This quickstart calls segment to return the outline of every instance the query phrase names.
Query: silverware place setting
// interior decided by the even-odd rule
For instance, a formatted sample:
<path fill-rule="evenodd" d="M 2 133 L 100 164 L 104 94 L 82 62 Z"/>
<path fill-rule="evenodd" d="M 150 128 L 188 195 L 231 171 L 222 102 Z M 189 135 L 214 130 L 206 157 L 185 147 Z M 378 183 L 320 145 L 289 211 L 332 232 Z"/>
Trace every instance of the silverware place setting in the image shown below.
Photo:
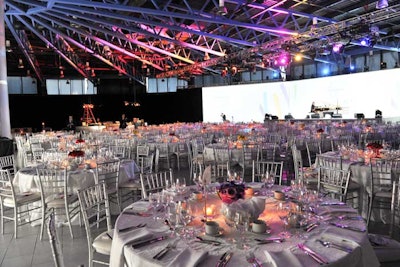
<path fill-rule="evenodd" d="M 344 251 L 344 252 L 351 253 L 353 251 L 352 248 L 342 245 L 340 245 L 336 243 L 328 241 L 325 241 L 320 239 L 316 239 L 315 241 L 320 243 L 323 246 L 329 248 L 333 248 Z"/>
<path fill-rule="evenodd" d="M 362 229 L 360 228 L 347 225 L 339 223 L 333 222 L 331 223 L 330 224 L 339 228 L 350 230 L 358 232 L 366 232 L 366 229 Z"/>
<path fill-rule="evenodd" d="M 208 239 L 203 238 L 199 236 L 196 236 L 196 240 L 197 238 L 196 242 L 204 243 L 209 244 L 216 246 L 218 246 L 222 244 L 220 241 Z"/>
<path fill-rule="evenodd" d="M 246 258 L 247 262 L 251 264 L 252 266 L 253 267 L 261 267 L 262 265 L 259 261 L 255 256 L 253 252 L 249 252 L 246 256 Z"/>
<path fill-rule="evenodd" d="M 175 239 L 175 240 L 171 242 L 165 247 L 155 255 L 154 254 L 153 259 L 160 260 L 172 249 L 175 249 L 177 244 L 179 240 L 177 239 Z"/>
<path fill-rule="evenodd" d="M 160 241 L 168 239 L 168 236 L 159 236 L 161 237 L 157 237 L 141 241 L 140 241 L 136 243 L 132 244 L 132 246 L 134 249 L 149 245 Z"/>
<path fill-rule="evenodd" d="M 257 244 L 263 244 L 276 243 L 280 243 L 284 242 L 284 238 L 282 237 L 269 237 L 271 238 L 261 239 L 257 239 L 259 238 L 253 239 L 259 243 Z"/>
<path fill-rule="evenodd" d="M 148 224 L 144 223 L 141 223 L 137 225 L 131 226 L 124 228 L 119 229 L 118 232 L 126 232 L 136 229 L 142 228 L 146 226 Z"/>
<path fill-rule="evenodd" d="M 329 262 L 325 258 L 314 251 L 302 243 L 298 244 L 297 247 L 307 255 L 309 256 L 318 263 L 321 264 L 328 264 Z"/>

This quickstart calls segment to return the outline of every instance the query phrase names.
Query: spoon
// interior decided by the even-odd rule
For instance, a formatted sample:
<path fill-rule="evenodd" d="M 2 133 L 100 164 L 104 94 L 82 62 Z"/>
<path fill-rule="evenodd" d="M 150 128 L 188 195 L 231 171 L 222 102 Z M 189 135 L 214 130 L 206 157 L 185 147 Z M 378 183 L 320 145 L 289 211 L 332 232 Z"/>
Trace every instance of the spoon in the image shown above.
<path fill-rule="evenodd" d="M 319 242 L 322 244 L 322 245 L 328 248 L 333 248 L 341 250 L 349 253 L 352 252 L 352 249 L 348 247 L 336 244 L 337 243 L 328 242 L 330 241 L 325 241 L 318 239 L 315 240 Z"/>

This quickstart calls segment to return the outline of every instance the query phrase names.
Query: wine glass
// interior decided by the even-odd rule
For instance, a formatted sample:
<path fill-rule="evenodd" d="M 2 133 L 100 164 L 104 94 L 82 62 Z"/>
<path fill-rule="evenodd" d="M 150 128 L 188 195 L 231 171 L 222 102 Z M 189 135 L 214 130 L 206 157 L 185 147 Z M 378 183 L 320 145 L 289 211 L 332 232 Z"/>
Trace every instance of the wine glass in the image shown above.
<path fill-rule="evenodd" d="M 237 212 L 235 213 L 234 222 L 235 228 L 238 232 L 239 233 L 239 237 L 237 240 L 237 248 L 239 249 L 243 249 L 245 250 L 249 248 L 245 243 L 246 241 L 244 236 L 244 232 L 248 230 L 249 226 L 250 216 L 248 212 Z"/>
<path fill-rule="evenodd" d="M 159 194 L 155 193 L 150 193 L 149 196 L 149 201 L 152 207 L 153 213 L 153 217 L 154 221 L 157 221 L 157 210 L 159 206 L 160 202 L 160 199 Z"/>
<path fill-rule="evenodd" d="M 264 189 L 265 187 L 264 194 L 266 196 L 272 187 L 275 181 L 274 180 L 274 176 L 272 175 L 268 172 L 266 172 L 262 177 L 262 181 L 264 184 Z"/>

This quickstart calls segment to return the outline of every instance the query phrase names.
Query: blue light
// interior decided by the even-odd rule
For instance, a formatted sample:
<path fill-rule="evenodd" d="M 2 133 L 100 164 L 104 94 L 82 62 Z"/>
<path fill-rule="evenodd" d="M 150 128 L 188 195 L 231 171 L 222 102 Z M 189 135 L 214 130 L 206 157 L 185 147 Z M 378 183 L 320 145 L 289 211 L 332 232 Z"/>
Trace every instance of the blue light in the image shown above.
<path fill-rule="evenodd" d="M 354 65 L 350 65 L 350 70 L 353 71 L 355 70 L 355 66 Z"/>
<path fill-rule="evenodd" d="M 327 67 L 323 69 L 322 72 L 323 75 L 329 75 L 329 71 L 330 73 L 329 68 L 328 69 Z"/>
<path fill-rule="evenodd" d="M 278 72 L 274 71 L 273 74 L 273 78 L 278 78 L 279 74 L 278 76 Z"/>

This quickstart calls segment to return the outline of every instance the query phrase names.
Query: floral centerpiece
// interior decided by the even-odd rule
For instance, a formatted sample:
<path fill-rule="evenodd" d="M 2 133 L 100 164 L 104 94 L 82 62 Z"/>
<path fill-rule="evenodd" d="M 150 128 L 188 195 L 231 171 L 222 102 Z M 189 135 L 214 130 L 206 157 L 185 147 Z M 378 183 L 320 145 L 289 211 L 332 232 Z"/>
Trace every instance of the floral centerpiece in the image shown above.
<path fill-rule="evenodd" d="M 217 191 L 218 195 L 223 202 L 227 204 L 229 204 L 239 199 L 243 199 L 245 194 L 245 185 L 242 183 L 236 183 L 233 181 L 229 181 L 231 182 L 227 182 L 220 185 Z"/>
<path fill-rule="evenodd" d="M 85 140 L 80 138 L 75 141 L 76 144 L 80 144 L 85 143 Z"/>
<path fill-rule="evenodd" d="M 246 136 L 242 134 L 239 134 L 237 138 L 238 141 L 245 141 L 246 140 Z"/>
<path fill-rule="evenodd" d="M 370 142 L 372 143 L 368 143 L 366 147 L 368 148 L 366 149 L 372 150 L 374 152 L 375 156 L 375 157 L 379 157 L 380 155 L 380 150 L 384 148 L 383 147 L 382 144 L 374 142 Z"/>
<path fill-rule="evenodd" d="M 79 157 L 83 157 L 85 155 L 84 151 L 80 150 L 74 150 L 70 152 L 69 151 L 68 157 L 76 158 Z"/>

